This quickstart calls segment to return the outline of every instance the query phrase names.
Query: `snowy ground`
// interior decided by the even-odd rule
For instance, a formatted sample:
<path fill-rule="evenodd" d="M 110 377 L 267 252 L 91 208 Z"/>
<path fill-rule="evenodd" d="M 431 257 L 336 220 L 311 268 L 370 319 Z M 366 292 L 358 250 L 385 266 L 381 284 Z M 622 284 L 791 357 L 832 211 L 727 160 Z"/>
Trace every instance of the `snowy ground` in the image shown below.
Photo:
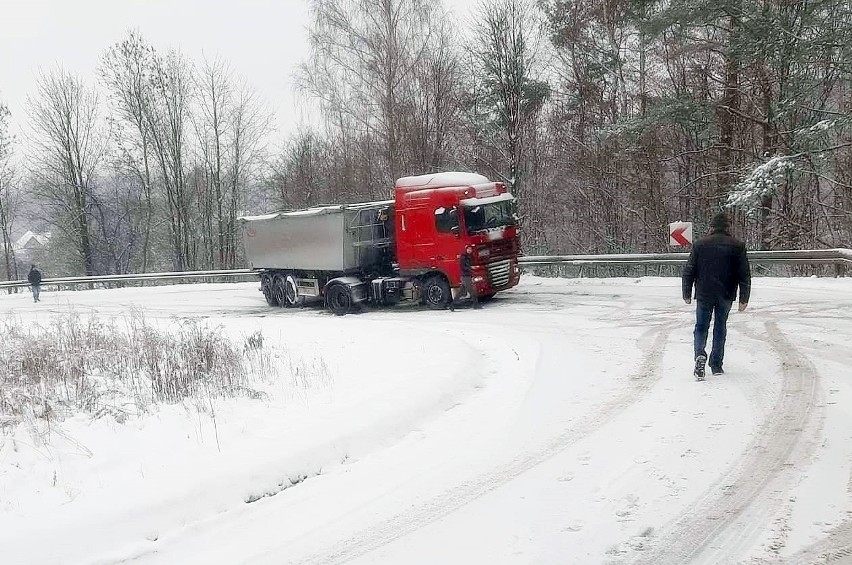
<path fill-rule="evenodd" d="M 556 280 L 526 277 L 518 288 L 499 296 L 480 311 L 437 312 L 403 307 L 338 318 L 316 309 L 278 310 L 267 307 L 255 284 L 204 285 L 46 293 L 38 305 L 25 295 L 0 296 L 0 313 L 43 322 L 67 311 L 121 319 L 134 304 L 150 318 L 198 317 L 239 337 L 260 330 L 282 371 L 275 379 L 257 376 L 267 398 L 218 401 L 211 412 L 190 403 L 163 407 L 120 424 L 110 418 L 74 417 L 48 429 L 23 425 L 0 436 L 0 563 L 12 564 L 260 564 L 309 563 L 668 564 L 841 562 L 852 557 L 852 280 L 755 278 L 750 309 L 731 315 L 725 375 L 697 384 L 690 375 L 693 308 L 680 301 L 679 279 Z"/>

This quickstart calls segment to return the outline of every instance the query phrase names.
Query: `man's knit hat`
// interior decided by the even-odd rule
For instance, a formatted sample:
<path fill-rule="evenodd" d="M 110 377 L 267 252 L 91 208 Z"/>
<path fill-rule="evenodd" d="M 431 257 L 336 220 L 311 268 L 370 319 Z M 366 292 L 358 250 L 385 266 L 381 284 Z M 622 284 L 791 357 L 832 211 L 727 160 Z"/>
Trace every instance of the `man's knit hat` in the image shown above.
<path fill-rule="evenodd" d="M 727 214 L 723 212 L 720 212 L 713 216 L 710 222 L 710 227 L 715 231 L 726 231 L 730 226 L 730 220 Z"/>

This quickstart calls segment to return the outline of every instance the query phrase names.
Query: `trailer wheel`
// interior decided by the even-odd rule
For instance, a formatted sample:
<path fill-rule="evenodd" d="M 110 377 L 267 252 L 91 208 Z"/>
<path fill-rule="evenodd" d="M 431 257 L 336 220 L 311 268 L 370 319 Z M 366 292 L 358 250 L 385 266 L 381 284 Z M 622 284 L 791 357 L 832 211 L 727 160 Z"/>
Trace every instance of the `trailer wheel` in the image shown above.
<path fill-rule="evenodd" d="M 288 274 L 284 282 L 284 294 L 287 307 L 294 307 L 298 305 L 299 299 L 294 277 Z"/>
<path fill-rule="evenodd" d="M 267 274 L 263 274 L 261 277 L 261 289 L 264 296 L 269 306 L 279 306 L 279 305 L 275 297 L 273 289 L 274 285 L 274 279 L 271 275 Z"/>
<path fill-rule="evenodd" d="M 327 307 L 336 315 L 341 316 L 350 312 L 353 302 L 349 287 L 342 284 L 336 284 L 329 289 L 326 297 Z"/>
<path fill-rule="evenodd" d="M 286 299 L 285 279 L 279 274 L 274 276 L 271 284 L 272 294 L 275 305 L 282 307 L 288 306 Z"/>
<path fill-rule="evenodd" d="M 431 275 L 425 282 L 423 288 L 423 296 L 425 304 L 431 309 L 444 309 L 452 299 L 450 287 L 446 278 L 441 275 Z"/>

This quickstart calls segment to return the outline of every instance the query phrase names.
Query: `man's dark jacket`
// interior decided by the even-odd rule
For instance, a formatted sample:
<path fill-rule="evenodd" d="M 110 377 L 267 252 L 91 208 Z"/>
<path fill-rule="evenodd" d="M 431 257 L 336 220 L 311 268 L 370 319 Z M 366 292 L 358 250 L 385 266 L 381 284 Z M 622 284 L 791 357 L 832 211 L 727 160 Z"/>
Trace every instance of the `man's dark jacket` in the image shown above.
<path fill-rule="evenodd" d="M 460 269 L 462 277 L 470 277 L 472 274 L 472 263 L 470 255 L 465 252 L 460 255 Z"/>
<path fill-rule="evenodd" d="M 682 276 L 682 291 L 684 300 L 691 299 L 693 284 L 695 288 L 695 299 L 704 302 L 716 302 L 720 300 L 735 301 L 739 286 L 739 302 L 747 305 L 750 295 L 751 277 L 749 264 L 744 244 L 723 231 L 715 231 L 695 242 Z"/>
<path fill-rule="evenodd" d="M 42 277 L 40 272 L 36 269 L 30 269 L 28 276 L 28 282 L 32 285 L 40 285 Z"/>

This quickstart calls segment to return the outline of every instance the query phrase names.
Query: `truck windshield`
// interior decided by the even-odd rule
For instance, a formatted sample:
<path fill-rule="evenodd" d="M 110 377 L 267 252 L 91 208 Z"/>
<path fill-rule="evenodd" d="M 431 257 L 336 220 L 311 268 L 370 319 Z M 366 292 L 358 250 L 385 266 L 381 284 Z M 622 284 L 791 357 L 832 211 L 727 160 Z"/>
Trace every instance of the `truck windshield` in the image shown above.
<path fill-rule="evenodd" d="M 505 201 L 495 202 L 471 207 L 463 206 L 466 229 L 468 233 L 472 233 L 492 228 L 496 228 L 511 225 L 517 224 L 516 204 L 514 200 L 507 200 Z"/>

